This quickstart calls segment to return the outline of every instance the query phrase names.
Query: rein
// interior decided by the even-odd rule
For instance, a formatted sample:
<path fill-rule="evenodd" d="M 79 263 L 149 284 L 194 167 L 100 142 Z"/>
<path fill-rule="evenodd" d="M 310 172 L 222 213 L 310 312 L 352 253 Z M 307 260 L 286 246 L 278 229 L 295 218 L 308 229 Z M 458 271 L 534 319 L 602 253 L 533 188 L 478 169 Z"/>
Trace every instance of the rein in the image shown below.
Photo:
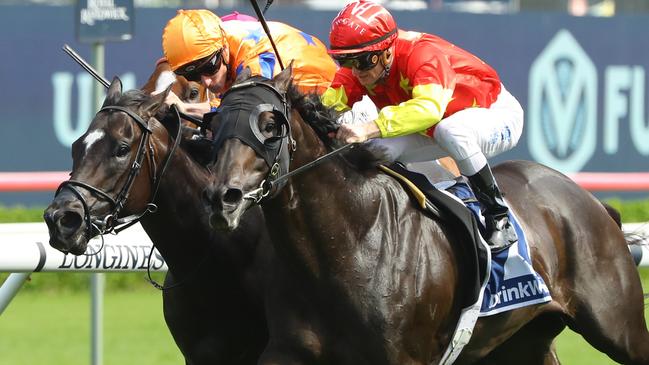
<path fill-rule="evenodd" d="M 258 188 L 245 194 L 243 199 L 253 200 L 258 205 L 262 199 L 269 195 L 270 191 L 274 188 L 286 182 L 290 178 L 319 165 L 333 157 L 353 148 L 358 145 L 355 143 L 350 143 L 334 150 L 294 170 L 280 176 L 273 180 L 268 181 L 264 179 Z"/>

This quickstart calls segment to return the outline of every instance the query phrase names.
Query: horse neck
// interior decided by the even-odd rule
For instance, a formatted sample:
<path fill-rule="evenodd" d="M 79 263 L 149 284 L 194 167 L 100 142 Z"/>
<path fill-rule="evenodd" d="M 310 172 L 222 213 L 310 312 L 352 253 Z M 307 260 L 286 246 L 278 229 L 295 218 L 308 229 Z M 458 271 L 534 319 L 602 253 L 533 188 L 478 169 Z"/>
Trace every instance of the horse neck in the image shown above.
<path fill-rule="evenodd" d="M 155 202 L 159 209 L 154 213 L 145 215 L 141 223 L 171 268 L 191 268 L 197 260 L 205 256 L 210 247 L 212 236 L 208 222 L 203 213 L 201 195 L 203 187 L 207 184 L 208 176 L 203 168 L 194 161 L 180 146 L 171 157 L 169 164 L 161 178 Z M 169 150 L 161 151 L 161 155 L 156 162 L 161 169 L 165 157 Z"/>
<path fill-rule="evenodd" d="M 386 189 L 375 181 L 363 177 L 361 173 L 352 168 L 338 155 L 326 162 L 291 178 L 279 195 L 263 205 L 264 211 L 275 244 L 291 246 L 289 250 L 282 250 L 297 255 L 297 259 L 306 263 L 311 269 L 316 270 L 318 257 L 322 257 L 323 253 L 329 257 L 341 257 L 354 250 L 357 242 L 348 238 L 353 236 L 364 237 L 363 230 L 368 229 L 367 225 L 359 220 L 359 215 L 373 217 L 381 214 L 382 203 L 390 193 L 391 189 Z M 292 170 L 314 160 L 326 152 L 324 146 L 308 126 L 306 131 L 295 133 L 298 147 L 293 156 Z M 381 179 L 385 186 L 391 183 L 386 179 Z"/>

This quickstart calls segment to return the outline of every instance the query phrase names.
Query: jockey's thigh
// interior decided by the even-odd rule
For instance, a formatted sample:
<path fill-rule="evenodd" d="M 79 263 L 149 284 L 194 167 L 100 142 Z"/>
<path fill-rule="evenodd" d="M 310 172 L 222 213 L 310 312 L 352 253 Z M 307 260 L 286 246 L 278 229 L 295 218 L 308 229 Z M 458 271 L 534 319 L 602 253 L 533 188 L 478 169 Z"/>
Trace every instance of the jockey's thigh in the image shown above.
<path fill-rule="evenodd" d="M 430 161 L 443 157 L 448 156 L 448 152 L 444 150 L 431 138 L 422 134 L 416 133 L 403 136 L 387 138 L 379 138 L 368 141 L 372 149 L 376 149 L 381 151 L 386 159 L 391 162 L 398 161 L 404 163 L 408 163 Z"/>
<path fill-rule="evenodd" d="M 439 122 L 435 129 L 434 138 L 438 145 L 448 153 L 457 163 L 461 173 L 466 176 L 473 175 L 486 165 L 487 158 L 495 156 L 512 148 L 517 144 L 522 133 L 523 123 L 523 110 L 519 103 L 503 86 L 496 101 L 488 108 L 468 108 L 455 113 Z"/>

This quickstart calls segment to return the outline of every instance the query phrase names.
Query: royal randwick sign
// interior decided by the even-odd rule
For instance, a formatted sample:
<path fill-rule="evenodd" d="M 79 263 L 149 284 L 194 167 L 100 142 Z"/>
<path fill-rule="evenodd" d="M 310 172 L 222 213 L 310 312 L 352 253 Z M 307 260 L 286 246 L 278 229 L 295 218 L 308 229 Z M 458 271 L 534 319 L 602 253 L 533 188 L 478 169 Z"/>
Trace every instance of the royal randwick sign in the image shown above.
<path fill-rule="evenodd" d="M 122 41 L 132 39 L 134 31 L 134 11 L 133 0 L 78 0 L 75 14 L 77 18 L 77 37 L 80 42 L 87 42 L 89 43 L 111 41 Z"/>

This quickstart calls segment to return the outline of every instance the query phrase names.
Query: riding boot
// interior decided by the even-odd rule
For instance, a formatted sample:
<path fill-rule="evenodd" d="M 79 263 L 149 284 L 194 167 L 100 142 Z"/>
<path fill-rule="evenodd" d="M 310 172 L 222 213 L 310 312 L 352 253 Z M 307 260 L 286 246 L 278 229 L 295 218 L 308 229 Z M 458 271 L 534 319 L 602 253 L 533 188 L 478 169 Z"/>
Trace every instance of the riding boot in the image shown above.
<path fill-rule="evenodd" d="M 508 247 L 518 240 L 517 235 L 514 228 L 510 222 L 508 214 L 509 209 L 504 201 L 488 164 L 477 173 L 468 177 L 469 182 L 474 192 L 477 199 L 482 204 L 482 210 L 485 220 L 487 243 L 489 244 L 492 251 L 500 251 Z"/>

